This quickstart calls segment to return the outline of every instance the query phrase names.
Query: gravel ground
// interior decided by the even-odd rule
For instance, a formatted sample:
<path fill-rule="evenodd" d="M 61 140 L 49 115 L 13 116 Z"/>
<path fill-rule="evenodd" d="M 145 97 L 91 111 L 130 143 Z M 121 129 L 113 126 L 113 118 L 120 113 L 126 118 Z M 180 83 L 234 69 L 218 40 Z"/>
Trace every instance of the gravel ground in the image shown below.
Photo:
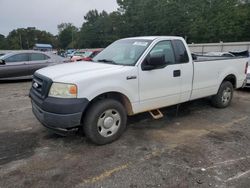
<path fill-rule="evenodd" d="M 211 107 L 208 99 L 204 99 L 182 104 L 177 112 L 176 106 L 163 109 L 164 118 L 155 121 L 146 113 L 130 117 L 127 130 L 119 140 L 111 144 L 103 146 L 96 146 L 90 143 L 79 133 L 75 133 L 66 137 L 57 136 L 45 128 L 36 120 L 31 111 L 31 106 L 28 94 L 31 83 L 27 81 L 22 82 L 0 83 L 0 187 L 61 187 L 101 187 L 105 188 L 116 187 L 128 187 L 132 188 L 147 187 L 230 187 L 249 188 L 250 180 L 250 90 L 241 90 L 236 92 L 231 106 L 226 109 L 216 109 Z"/>

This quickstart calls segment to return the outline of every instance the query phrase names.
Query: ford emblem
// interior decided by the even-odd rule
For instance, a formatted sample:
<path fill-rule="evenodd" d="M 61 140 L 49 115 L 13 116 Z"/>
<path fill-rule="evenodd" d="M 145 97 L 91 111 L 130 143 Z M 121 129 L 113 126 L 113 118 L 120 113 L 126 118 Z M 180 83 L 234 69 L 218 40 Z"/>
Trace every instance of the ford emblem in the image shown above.
<path fill-rule="evenodd" d="M 33 85 L 34 88 L 38 88 L 39 86 L 40 85 L 36 82 L 34 82 Z"/>

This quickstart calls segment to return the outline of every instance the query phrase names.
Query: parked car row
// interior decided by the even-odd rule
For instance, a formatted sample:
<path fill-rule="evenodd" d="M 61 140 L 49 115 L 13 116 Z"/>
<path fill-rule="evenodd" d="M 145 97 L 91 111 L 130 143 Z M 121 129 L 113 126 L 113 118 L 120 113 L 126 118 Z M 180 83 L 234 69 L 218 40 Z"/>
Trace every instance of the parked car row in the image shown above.
<path fill-rule="evenodd" d="M 45 67 L 59 64 L 68 62 L 70 61 L 66 59 L 54 54 L 50 52 L 30 51 L 20 51 L 18 52 L 11 52 L 6 54 L 2 56 L 0 56 L 0 80 L 11 79 L 26 79 L 31 78 L 35 71 L 37 70 Z"/>
<path fill-rule="evenodd" d="M 67 53 L 68 58 L 66 57 L 62 57 L 51 52 L 29 51 L 21 51 L 9 52 L 5 54 L 0 54 L 0 80 L 11 79 L 22 79 L 31 78 L 34 72 L 39 69 L 45 67 L 59 64 L 67 62 L 88 61 L 93 61 L 91 60 L 104 49 L 98 48 L 100 49 L 90 49 L 74 51 L 73 49 L 68 50 Z M 194 59 L 198 60 L 202 60 L 224 58 L 231 58 L 241 56 L 249 56 L 249 51 L 243 51 L 241 52 L 209 52 L 203 55 L 192 54 Z M 248 66 L 247 79 L 246 87 L 250 88 L 250 66 Z M 250 63 L 250 57 L 249 60 Z"/>
<path fill-rule="evenodd" d="M 71 62 L 82 61 L 92 61 L 93 58 L 103 50 L 101 49 L 89 49 L 81 51 L 76 51 L 71 58 Z"/>
<path fill-rule="evenodd" d="M 32 76 L 36 70 L 49 66 L 55 65 L 63 63 L 81 61 L 91 61 L 98 53 L 102 51 L 102 49 L 91 49 L 76 51 L 72 49 L 67 51 L 65 57 L 59 56 L 52 52 L 30 51 L 16 51 L 5 53 L 0 54 L 0 80 L 19 79 L 27 79 L 32 78 Z"/>

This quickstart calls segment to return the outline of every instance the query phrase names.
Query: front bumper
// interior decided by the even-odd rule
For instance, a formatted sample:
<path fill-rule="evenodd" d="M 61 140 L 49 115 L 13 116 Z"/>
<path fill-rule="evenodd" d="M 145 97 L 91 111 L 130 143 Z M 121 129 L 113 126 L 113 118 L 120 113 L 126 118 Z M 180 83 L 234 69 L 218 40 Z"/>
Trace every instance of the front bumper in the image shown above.
<path fill-rule="evenodd" d="M 64 131 L 62 130 L 67 130 L 80 126 L 81 124 L 82 115 L 87 106 L 89 102 L 87 99 L 61 99 L 49 97 L 42 99 L 38 98 L 31 90 L 30 95 L 32 106 L 32 110 L 36 118 L 46 127 L 55 130 Z"/>
<path fill-rule="evenodd" d="M 40 108 L 33 102 L 32 103 L 32 110 L 35 116 L 45 127 L 53 129 L 67 129 L 76 127 L 80 125 L 81 123 L 82 112 L 71 114 L 62 114 L 50 113 L 45 111 Z"/>

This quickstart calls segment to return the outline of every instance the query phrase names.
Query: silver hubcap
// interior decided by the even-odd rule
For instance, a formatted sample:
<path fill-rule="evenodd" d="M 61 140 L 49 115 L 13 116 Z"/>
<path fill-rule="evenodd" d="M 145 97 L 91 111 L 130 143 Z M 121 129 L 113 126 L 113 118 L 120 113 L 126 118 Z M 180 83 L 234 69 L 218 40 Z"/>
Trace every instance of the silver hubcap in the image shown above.
<path fill-rule="evenodd" d="M 98 127 L 98 132 L 104 137 L 108 137 L 112 136 L 118 132 L 121 122 L 121 117 L 118 111 L 117 111 L 113 109 L 109 109 L 111 110 L 106 110 L 98 119 L 97 125 Z"/>
<path fill-rule="evenodd" d="M 229 87 L 227 88 L 223 91 L 222 98 L 223 105 L 224 104 L 230 103 L 228 102 L 231 100 L 232 92 L 230 88 Z"/>

